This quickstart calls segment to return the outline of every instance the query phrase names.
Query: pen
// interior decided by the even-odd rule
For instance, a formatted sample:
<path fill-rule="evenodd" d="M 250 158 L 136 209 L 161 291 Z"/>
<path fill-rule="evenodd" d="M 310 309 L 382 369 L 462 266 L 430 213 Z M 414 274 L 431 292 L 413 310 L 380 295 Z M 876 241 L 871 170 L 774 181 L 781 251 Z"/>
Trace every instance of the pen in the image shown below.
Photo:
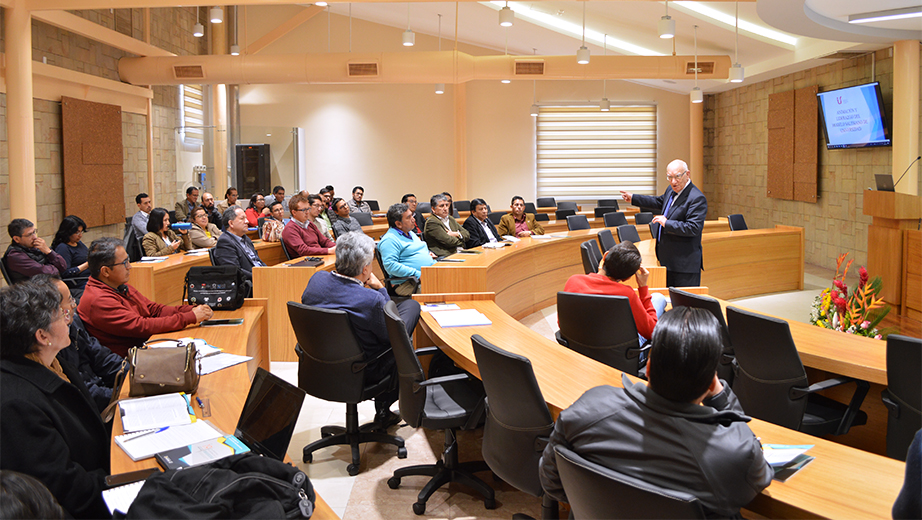
<path fill-rule="evenodd" d="M 170 427 L 163 427 L 156 430 L 151 431 L 132 437 L 126 440 L 125 442 L 131 441 L 149 435 L 159 433 L 169 428 Z"/>
<path fill-rule="evenodd" d="M 204 404 L 202 400 L 198 397 L 196 397 L 196 400 L 202 410 L 204 410 Z"/>

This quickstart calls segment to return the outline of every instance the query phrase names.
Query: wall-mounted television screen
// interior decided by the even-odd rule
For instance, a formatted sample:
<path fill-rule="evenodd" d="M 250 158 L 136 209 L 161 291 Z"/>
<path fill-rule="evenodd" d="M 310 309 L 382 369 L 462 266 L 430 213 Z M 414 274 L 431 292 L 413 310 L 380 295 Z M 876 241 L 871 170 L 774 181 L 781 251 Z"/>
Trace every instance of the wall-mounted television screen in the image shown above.
<path fill-rule="evenodd" d="M 828 149 L 871 147 L 878 146 L 891 146 L 886 119 L 883 108 L 879 82 L 865 84 L 818 93 L 820 116 Z"/>

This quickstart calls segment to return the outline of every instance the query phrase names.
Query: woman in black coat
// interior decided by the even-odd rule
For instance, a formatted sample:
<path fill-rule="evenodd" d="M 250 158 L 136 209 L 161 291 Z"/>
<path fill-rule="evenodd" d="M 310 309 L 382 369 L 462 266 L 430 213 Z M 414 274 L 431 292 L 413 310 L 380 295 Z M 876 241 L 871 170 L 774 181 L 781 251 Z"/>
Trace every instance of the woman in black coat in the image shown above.
<path fill-rule="evenodd" d="M 56 359 L 56 354 L 70 344 L 67 322 L 68 309 L 62 309 L 61 295 L 54 288 L 26 282 L 0 290 L 0 429 L 0 469 L 8 469 L 31 475 L 44 483 L 60 504 L 75 518 L 102 518 L 110 516 L 101 495 L 109 469 L 109 439 L 103 423 L 76 369 Z"/>

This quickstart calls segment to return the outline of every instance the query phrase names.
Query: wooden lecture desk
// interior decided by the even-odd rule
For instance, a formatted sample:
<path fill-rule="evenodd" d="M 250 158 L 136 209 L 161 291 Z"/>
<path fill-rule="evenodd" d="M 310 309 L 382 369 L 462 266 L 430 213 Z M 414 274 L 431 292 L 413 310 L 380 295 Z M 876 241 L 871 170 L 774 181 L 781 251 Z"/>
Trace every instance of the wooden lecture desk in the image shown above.
<path fill-rule="evenodd" d="M 209 400 L 212 415 L 206 419 L 223 432 L 234 432 L 257 366 L 269 370 L 269 360 L 267 346 L 268 322 L 266 312 L 266 300 L 248 299 L 242 308 L 235 311 L 222 311 L 215 313 L 215 318 L 243 318 L 245 323 L 235 326 L 201 327 L 191 326 L 180 331 L 155 336 L 159 338 L 176 338 L 191 337 L 205 339 L 208 343 L 219 347 L 230 353 L 251 356 L 253 360 L 202 377 L 195 396 Z M 115 474 L 159 466 L 153 457 L 133 462 L 113 440 L 111 447 L 111 473 Z M 313 518 L 334 519 L 339 518 L 318 494 Z M 123 433 L 120 419 L 114 419 L 112 430 L 113 437 Z M 127 381 L 122 390 L 122 398 L 127 397 L 129 389 Z M 202 417 L 201 407 L 193 406 L 197 417 Z"/>
<path fill-rule="evenodd" d="M 753 419 L 749 424 L 752 430 L 763 442 L 789 444 L 814 444 L 809 453 L 817 458 L 786 483 L 774 482 L 745 508 L 770 518 L 890 518 L 892 505 L 903 483 L 905 463 Z M 621 372 L 568 349 L 521 325 L 492 300 L 490 294 L 417 295 L 420 301 L 449 301 L 465 308 L 474 308 L 491 318 L 492 326 L 440 328 L 429 313 L 424 312 L 419 326 L 432 343 L 440 347 L 460 366 L 479 377 L 470 337 L 476 333 L 497 346 L 530 359 L 540 388 L 551 411 L 555 417 L 589 389 L 601 385 L 621 386 Z M 416 333 L 418 347 L 426 345 L 424 334 Z"/>
<path fill-rule="evenodd" d="M 189 268 L 195 266 L 207 266 L 211 264 L 208 254 L 195 256 L 182 253 L 169 255 L 166 261 L 153 263 L 135 262 L 131 264 L 130 284 L 140 291 L 143 295 L 155 302 L 168 305 L 181 305 L 186 273 Z M 284 253 L 279 242 L 265 242 L 257 240 L 254 245 L 261 259 L 269 265 L 274 265 L 286 260 Z"/>

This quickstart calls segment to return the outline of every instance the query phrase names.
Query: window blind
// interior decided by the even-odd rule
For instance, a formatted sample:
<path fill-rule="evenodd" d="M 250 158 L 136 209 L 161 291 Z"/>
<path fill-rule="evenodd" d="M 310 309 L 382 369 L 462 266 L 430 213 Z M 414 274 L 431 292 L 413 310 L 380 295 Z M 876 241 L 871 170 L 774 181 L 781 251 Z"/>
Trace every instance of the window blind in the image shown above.
<path fill-rule="evenodd" d="M 537 197 L 554 197 L 558 200 L 595 204 L 598 199 L 619 197 L 619 189 L 641 194 L 654 194 L 656 190 L 656 105 L 612 105 L 610 112 L 602 112 L 597 104 L 581 106 L 541 106 L 537 118 L 537 146 Z"/>
<path fill-rule="evenodd" d="M 182 110 L 182 126 L 181 130 L 184 142 L 191 145 L 202 145 L 204 142 L 204 124 L 203 87 L 200 85 L 187 85 L 183 84 L 180 89 L 180 106 Z"/>

